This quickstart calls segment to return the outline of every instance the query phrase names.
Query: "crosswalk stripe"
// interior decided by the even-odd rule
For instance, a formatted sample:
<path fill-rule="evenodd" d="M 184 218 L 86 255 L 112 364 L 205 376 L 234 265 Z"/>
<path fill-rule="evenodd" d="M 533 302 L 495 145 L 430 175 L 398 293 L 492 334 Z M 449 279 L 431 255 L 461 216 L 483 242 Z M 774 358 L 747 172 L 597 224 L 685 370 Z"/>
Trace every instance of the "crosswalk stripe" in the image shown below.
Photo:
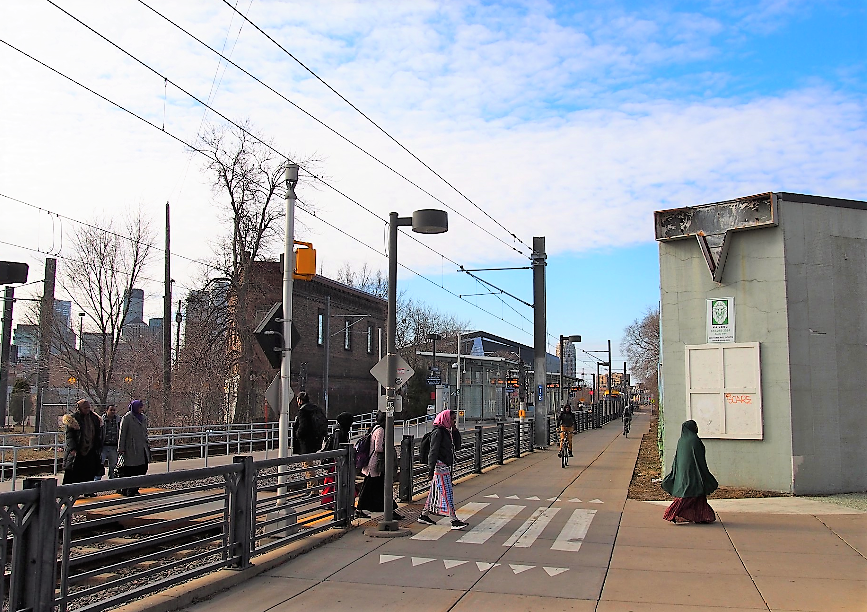
<path fill-rule="evenodd" d="M 571 551 L 576 552 L 579 550 L 584 538 L 588 532 L 591 522 L 596 514 L 596 510 L 580 509 L 575 509 L 555 541 L 551 547 L 551 550 Z"/>
<path fill-rule="evenodd" d="M 515 564 L 509 564 L 510 568 L 513 570 L 514 574 L 518 574 L 531 569 L 535 568 L 536 566 L 525 565 Z"/>
<path fill-rule="evenodd" d="M 484 543 L 511 520 L 527 506 L 521 505 L 504 505 L 485 519 L 469 532 L 456 541 L 463 543 L 467 543 L 480 544 Z"/>
<path fill-rule="evenodd" d="M 418 540 L 432 541 L 437 540 L 450 531 L 450 525 L 451 519 L 447 517 L 442 519 L 435 525 L 429 526 L 411 537 L 411 539 Z M 461 520 L 465 521 L 482 509 L 489 505 L 490 503 L 470 502 L 456 510 L 456 514 Z"/>
<path fill-rule="evenodd" d="M 477 560 L 476 564 L 480 572 L 481 571 L 485 571 L 494 567 L 497 567 L 501 565 L 500 563 L 496 563 L 478 562 Z"/>
<path fill-rule="evenodd" d="M 510 546 L 514 545 L 519 548 L 527 548 L 533 544 L 554 516 L 559 512 L 560 508 L 537 508 L 531 515 L 505 542 L 503 546 Z"/>
<path fill-rule="evenodd" d="M 555 567 L 542 567 L 548 575 L 552 577 L 560 574 L 565 572 L 569 570 L 569 568 Z"/>
<path fill-rule="evenodd" d="M 382 564 L 392 561 L 400 559 L 404 557 L 403 555 L 392 555 L 380 554 L 380 559 L 379 563 Z"/>
<path fill-rule="evenodd" d="M 450 569 L 454 567 L 462 565 L 469 562 L 466 560 L 458 560 L 444 559 L 443 561 L 446 569 Z"/>

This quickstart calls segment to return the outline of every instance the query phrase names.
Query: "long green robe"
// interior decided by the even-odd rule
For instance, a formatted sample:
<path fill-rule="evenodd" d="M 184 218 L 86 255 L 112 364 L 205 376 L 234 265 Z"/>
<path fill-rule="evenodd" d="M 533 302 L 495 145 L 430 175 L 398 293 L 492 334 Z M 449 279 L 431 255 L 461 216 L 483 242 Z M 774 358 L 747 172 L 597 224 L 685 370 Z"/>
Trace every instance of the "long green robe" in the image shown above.
<path fill-rule="evenodd" d="M 664 478 L 661 484 L 662 488 L 675 498 L 685 498 L 707 496 L 718 488 L 718 482 L 708 469 L 705 456 L 705 448 L 699 437 L 697 424 L 692 419 L 683 423 L 681 435 L 679 439 L 671 472 Z"/>

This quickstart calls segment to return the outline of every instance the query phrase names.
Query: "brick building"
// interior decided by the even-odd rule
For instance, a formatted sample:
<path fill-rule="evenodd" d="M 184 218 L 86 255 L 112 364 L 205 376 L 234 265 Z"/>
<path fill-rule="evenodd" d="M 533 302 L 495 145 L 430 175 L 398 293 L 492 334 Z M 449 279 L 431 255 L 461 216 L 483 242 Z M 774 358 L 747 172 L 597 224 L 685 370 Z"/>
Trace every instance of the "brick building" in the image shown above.
<path fill-rule="evenodd" d="M 385 327 L 388 301 L 316 274 L 311 281 L 295 281 L 293 287 L 293 323 L 301 335 L 291 357 L 291 384 L 294 391 L 307 390 L 312 401 L 326 409 L 329 419 L 344 411 L 357 414 L 376 410 L 378 387 L 369 370 L 379 361 L 380 345 L 385 349 Z M 258 286 L 250 305 L 255 312 L 254 320 L 259 322 L 273 304 L 282 300 L 282 275 L 280 262 L 257 261 L 250 265 Z M 264 401 L 265 390 L 279 370 L 271 368 L 260 347 L 256 346 L 252 375 L 256 409 L 253 415 L 254 420 L 276 420 L 276 414 L 267 408 Z M 325 387 L 326 375 L 328 380 L 328 393 L 326 398 Z"/>

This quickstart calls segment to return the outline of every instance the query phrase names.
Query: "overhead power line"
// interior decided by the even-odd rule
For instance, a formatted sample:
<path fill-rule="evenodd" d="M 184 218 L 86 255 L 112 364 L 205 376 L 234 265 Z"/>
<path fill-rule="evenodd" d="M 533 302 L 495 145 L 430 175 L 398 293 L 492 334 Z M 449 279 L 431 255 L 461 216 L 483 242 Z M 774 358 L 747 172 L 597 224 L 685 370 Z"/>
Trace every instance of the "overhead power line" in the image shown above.
<path fill-rule="evenodd" d="M 387 163 L 317 117 L 277 90 L 247 70 L 177 23 L 142 0 L 137 0 L 141 4 L 225 61 L 273 93 L 311 119 L 374 161 L 454 213 L 510 249 L 523 256 L 521 251 L 477 223 Z"/>
<path fill-rule="evenodd" d="M 438 172 L 421 159 L 348 99 L 329 84 L 294 55 L 245 15 L 242 14 L 226 0 L 222 1 L 260 32 L 264 36 L 321 83 L 347 104 L 378 130 L 442 181 L 461 197 L 482 213 L 526 249 L 533 250 L 514 233 L 510 231 L 501 223 L 462 192 Z"/>
<path fill-rule="evenodd" d="M 214 159 L 208 152 L 195 147 L 184 140 L 143 117 L 70 77 L 2 39 L 0 39 L 1 43 L 14 50 L 58 75 L 91 93 L 115 107 L 147 124 L 192 150 L 197 152 L 210 159 Z M 400 266 L 415 275 L 427 281 L 453 296 L 524 333 L 529 334 L 526 330 L 507 320 L 467 300 L 428 277 L 399 262 Z M 325 224 L 377 253 L 382 254 L 380 250 L 368 244 L 329 222 L 313 211 L 300 207 L 298 208 Z M 423 243 L 415 240 L 438 255 L 459 266 L 461 265 Z M 45 252 L 16 244 L 1 242 L 8 245 L 45 254 Z M 380 217 L 359 203 L 359 206 L 381 219 Z M 200 262 L 212 269 L 217 270 L 214 266 Z M 405 234 L 410 238 L 415 239 L 411 234 Z M 356 202 L 347 195 L 346 197 L 351 201 Z"/>

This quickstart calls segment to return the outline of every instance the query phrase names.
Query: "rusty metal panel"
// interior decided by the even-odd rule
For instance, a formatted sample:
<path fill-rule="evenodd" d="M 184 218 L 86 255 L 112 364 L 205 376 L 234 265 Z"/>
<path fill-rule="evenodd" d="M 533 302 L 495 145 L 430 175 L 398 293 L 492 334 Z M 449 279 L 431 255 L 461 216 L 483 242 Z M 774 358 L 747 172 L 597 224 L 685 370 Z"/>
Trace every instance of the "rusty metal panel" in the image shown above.
<path fill-rule="evenodd" d="M 770 227 L 778 225 L 775 194 L 769 192 L 722 202 L 690 207 L 657 211 L 654 214 L 656 240 L 663 241 L 683 239 L 702 234 L 706 236 L 723 235 L 729 231 L 734 231 Z"/>

